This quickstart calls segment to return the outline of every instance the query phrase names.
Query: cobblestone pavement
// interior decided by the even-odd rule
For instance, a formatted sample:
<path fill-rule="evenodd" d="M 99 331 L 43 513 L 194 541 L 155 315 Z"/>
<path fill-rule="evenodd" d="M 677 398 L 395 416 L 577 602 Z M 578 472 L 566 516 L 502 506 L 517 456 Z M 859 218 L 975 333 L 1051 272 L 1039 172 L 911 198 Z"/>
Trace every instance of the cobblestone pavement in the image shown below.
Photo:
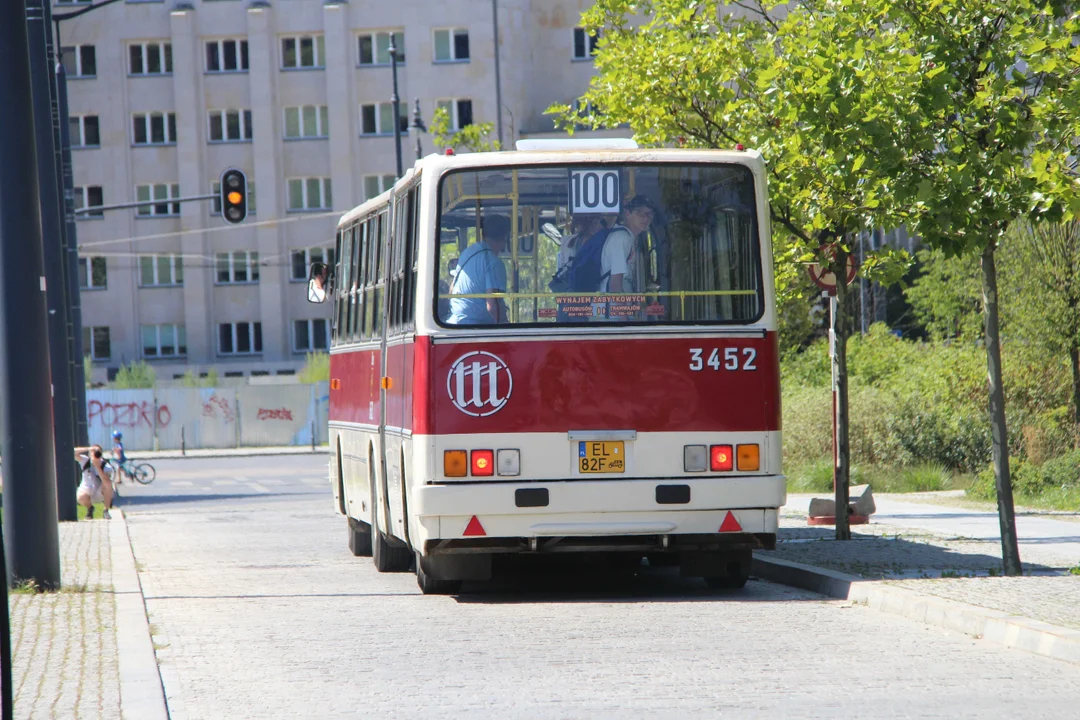
<path fill-rule="evenodd" d="M 9 596 L 12 628 L 13 683 L 16 718 L 120 718 L 120 688 L 116 651 L 115 610 L 112 586 L 108 520 L 73 522 L 59 525 L 62 591 L 58 593 L 14 593 Z"/>
<path fill-rule="evenodd" d="M 1000 541 L 941 536 L 924 529 L 914 529 L 876 523 L 852 527 L 852 542 L 835 542 L 833 527 L 807 527 L 805 514 L 796 510 L 783 510 L 777 551 L 762 555 L 836 570 L 869 579 L 882 580 L 918 592 L 1025 617 L 1059 626 L 1080 629 L 1080 576 L 1069 574 L 1068 569 L 1080 561 L 1080 557 L 1070 562 L 1059 548 L 1046 548 L 1036 544 L 1024 545 L 1021 550 L 1025 573 L 1024 577 L 1001 577 L 1002 557 Z"/>
<path fill-rule="evenodd" d="M 711 593 L 698 580 L 682 579 L 669 569 L 643 568 L 639 577 L 620 582 L 563 568 L 532 584 L 512 579 L 472 587 L 461 597 L 421 597 L 412 574 L 378 574 L 367 558 L 353 558 L 346 548 L 345 521 L 333 513 L 328 488 L 306 487 L 298 476 L 297 492 L 238 502 L 227 486 L 218 501 L 205 492 L 183 498 L 162 486 L 160 503 L 150 498 L 126 510 L 172 718 L 461 717 L 533 718 L 636 717 L 814 718 L 857 717 L 1075 717 L 1075 690 L 1080 673 L 1072 666 L 798 590 L 752 580 L 743 592 Z M 233 469 L 207 463 L 206 473 L 260 477 L 271 468 Z M 316 462 L 303 477 L 316 477 L 324 470 Z"/>

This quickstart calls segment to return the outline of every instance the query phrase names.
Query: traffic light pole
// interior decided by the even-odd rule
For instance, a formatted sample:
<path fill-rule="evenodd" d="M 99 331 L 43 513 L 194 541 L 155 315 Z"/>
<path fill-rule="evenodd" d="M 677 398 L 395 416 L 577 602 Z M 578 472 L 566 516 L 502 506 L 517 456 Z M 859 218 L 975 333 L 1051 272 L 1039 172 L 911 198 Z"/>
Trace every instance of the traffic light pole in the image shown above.
<path fill-rule="evenodd" d="M 88 206 L 77 209 L 73 212 L 77 215 L 86 215 L 109 210 L 134 208 L 158 205 L 164 205 L 177 204 L 190 201 L 219 199 L 220 195 L 217 193 L 210 193 L 201 195 L 178 198 L 163 199 L 146 201 L 140 201 L 128 203 Z"/>
<path fill-rule="evenodd" d="M 46 301 L 47 285 L 43 268 L 41 220 L 26 10 L 24 2 L 0 2 L 0 108 L 0 240 L 0 439 L 4 459 L 3 532 L 9 582 L 32 581 L 42 589 L 60 588 L 60 575 L 56 482 L 53 451 L 53 415 L 50 388 Z"/>
<path fill-rule="evenodd" d="M 43 256 L 47 292 L 49 349 L 54 421 L 54 455 L 59 520 L 72 522 L 77 520 L 76 483 L 78 472 L 74 456 L 74 423 L 72 397 L 72 377 L 68 341 L 68 303 L 66 277 L 67 258 L 64 249 L 54 137 L 54 108 L 50 92 L 53 73 L 50 61 L 51 47 L 47 5 L 41 0 L 34 0 L 34 5 L 27 6 L 27 21 L 32 87 L 38 90 L 33 92 L 35 129 L 43 243 Z"/>

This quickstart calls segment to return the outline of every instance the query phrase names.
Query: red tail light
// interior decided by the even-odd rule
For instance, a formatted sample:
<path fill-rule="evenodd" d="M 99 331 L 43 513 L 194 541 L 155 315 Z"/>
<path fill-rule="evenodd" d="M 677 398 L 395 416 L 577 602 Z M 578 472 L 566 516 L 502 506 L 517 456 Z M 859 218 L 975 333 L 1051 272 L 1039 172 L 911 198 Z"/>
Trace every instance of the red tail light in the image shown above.
<path fill-rule="evenodd" d="M 714 445 L 710 447 L 710 466 L 712 471 L 731 471 L 733 468 L 733 449 L 731 445 Z"/>
<path fill-rule="evenodd" d="M 474 476 L 493 476 L 495 471 L 494 454 L 493 450 L 473 450 L 471 453 L 471 474 Z"/>

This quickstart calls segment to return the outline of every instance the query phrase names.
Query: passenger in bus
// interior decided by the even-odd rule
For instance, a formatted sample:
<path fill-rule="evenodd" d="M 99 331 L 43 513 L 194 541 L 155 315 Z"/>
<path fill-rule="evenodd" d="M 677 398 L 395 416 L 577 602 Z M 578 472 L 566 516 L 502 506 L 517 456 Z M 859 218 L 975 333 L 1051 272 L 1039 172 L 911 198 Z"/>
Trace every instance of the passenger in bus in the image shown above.
<path fill-rule="evenodd" d="M 601 259 L 601 274 L 605 279 L 598 291 L 613 293 L 629 293 L 637 290 L 634 276 L 636 244 L 637 237 L 648 229 L 656 214 L 656 206 L 646 195 L 636 195 L 624 205 L 621 220 L 607 237 Z"/>
<path fill-rule="evenodd" d="M 481 240 L 466 248 L 458 260 L 458 269 L 450 290 L 451 295 L 487 294 L 505 292 L 507 285 L 506 268 L 499 256 L 507 247 L 510 229 L 510 220 L 504 215 L 492 215 L 483 219 Z M 446 322 L 450 324 L 480 325 L 506 322 L 506 304 L 499 298 L 467 298 L 451 297 L 450 302 L 450 315 Z"/>

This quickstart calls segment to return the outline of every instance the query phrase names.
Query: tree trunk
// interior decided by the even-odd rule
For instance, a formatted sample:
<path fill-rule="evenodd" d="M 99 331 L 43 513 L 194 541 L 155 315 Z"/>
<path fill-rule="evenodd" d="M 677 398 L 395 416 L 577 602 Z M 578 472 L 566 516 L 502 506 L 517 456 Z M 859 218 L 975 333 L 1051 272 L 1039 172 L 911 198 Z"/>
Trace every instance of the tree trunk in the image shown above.
<path fill-rule="evenodd" d="M 846 281 L 848 253 L 838 249 L 832 267 L 836 280 L 836 310 L 834 318 L 834 344 L 836 375 L 835 381 L 836 403 L 836 451 L 834 475 L 835 480 L 836 540 L 850 540 L 851 536 L 848 513 L 849 501 L 850 466 L 848 395 L 848 384 L 846 364 L 846 344 L 849 333 L 847 300 L 848 292 Z"/>
<path fill-rule="evenodd" d="M 1072 398 L 1074 409 L 1074 421 L 1080 425 L 1080 347 L 1074 346 L 1069 350 L 1071 364 L 1072 376 Z"/>
<path fill-rule="evenodd" d="M 1002 384 L 1002 370 L 999 331 L 999 317 L 995 257 L 996 241 L 990 241 L 983 250 L 981 261 L 984 307 L 985 334 L 988 368 L 989 406 L 992 434 L 992 452 L 1002 545 L 1004 572 L 1011 577 L 1023 574 L 1018 549 L 1012 488 L 1010 479 L 1004 392 Z"/>

